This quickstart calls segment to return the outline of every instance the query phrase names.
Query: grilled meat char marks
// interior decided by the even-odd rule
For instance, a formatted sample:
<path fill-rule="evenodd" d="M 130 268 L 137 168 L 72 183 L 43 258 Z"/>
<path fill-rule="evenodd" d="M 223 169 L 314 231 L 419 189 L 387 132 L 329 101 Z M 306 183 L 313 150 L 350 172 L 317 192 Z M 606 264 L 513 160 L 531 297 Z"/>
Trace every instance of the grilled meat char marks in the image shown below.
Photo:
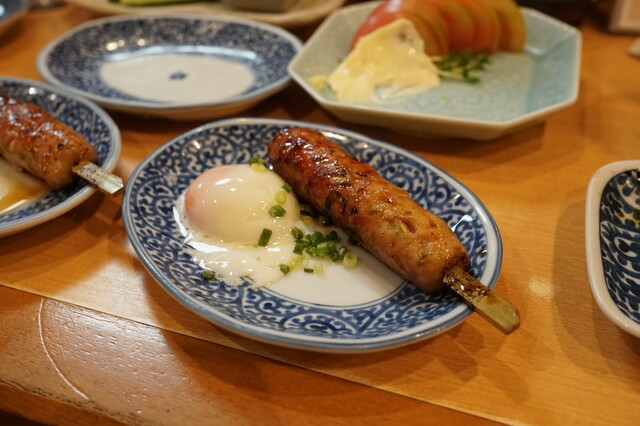
<path fill-rule="evenodd" d="M 71 183 L 76 178 L 71 169 L 84 159 L 90 162 L 97 162 L 98 156 L 94 147 L 75 131 L 38 106 L 10 97 L 0 94 L 0 154 L 15 165 L 42 179 L 54 188 L 62 187 Z"/>
<path fill-rule="evenodd" d="M 333 222 L 351 235 L 362 246 L 401 275 L 429 293 L 442 290 L 442 281 L 447 270 L 454 266 L 468 268 L 470 259 L 466 249 L 444 221 L 416 203 L 408 193 L 380 176 L 373 167 L 352 157 L 343 149 L 316 131 L 302 128 L 287 128 L 276 134 L 268 146 L 268 153 L 275 170 L 294 188 L 298 196 L 318 211 L 330 217 Z"/>

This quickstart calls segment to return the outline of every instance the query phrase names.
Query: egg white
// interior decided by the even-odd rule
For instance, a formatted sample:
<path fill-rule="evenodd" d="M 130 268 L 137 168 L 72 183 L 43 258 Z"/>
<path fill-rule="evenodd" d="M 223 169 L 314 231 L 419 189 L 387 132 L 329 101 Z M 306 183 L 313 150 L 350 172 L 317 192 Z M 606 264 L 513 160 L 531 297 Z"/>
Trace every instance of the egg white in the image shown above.
<path fill-rule="evenodd" d="M 276 204 L 276 193 L 283 190 L 284 181 L 272 171 L 256 172 L 246 164 L 216 167 L 200 175 L 178 199 L 175 208 L 175 218 L 185 239 L 185 250 L 201 268 L 215 272 L 216 278 L 232 286 L 249 283 L 256 288 L 271 284 L 284 277 L 279 265 L 289 264 L 298 256 L 293 253 L 295 241 L 290 229 L 295 226 L 306 232 L 306 228 L 300 218 L 298 201 L 293 193 L 287 193 L 286 201 L 282 205 L 287 213 L 282 217 L 272 218 L 267 211 Z M 273 233 L 267 245 L 263 247 L 257 244 L 264 228 L 270 229 Z"/>

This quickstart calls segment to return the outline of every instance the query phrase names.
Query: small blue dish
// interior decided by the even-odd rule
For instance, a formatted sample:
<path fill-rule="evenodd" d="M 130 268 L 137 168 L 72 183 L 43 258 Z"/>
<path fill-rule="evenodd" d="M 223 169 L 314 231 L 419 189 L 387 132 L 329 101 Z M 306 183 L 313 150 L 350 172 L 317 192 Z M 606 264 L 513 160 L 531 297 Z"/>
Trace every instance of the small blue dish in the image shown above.
<path fill-rule="evenodd" d="M 121 146 L 119 130 L 108 114 L 95 104 L 55 87 L 35 81 L 14 78 L 0 77 L 0 91 L 8 96 L 18 98 L 26 102 L 32 103 L 42 108 L 83 136 L 95 147 L 98 153 L 98 165 L 110 173 L 116 166 Z M 45 222 L 61 215 L 82 203 L 95 192 L 96 188 L 80 179 L 71 185 L 58 189 L 53 189 L 34 201 L 0 216 L 0 237 L 15 233 Z"/>
<path fill-rule="evenodd" d="M 286 67 L 301 47 L 301 42 L 289 32 L 275 26 L 232 17 L 166 16 L 143 16 L 107 17 L 90 21 L 74 29 L 48 44 L 40 53 L 37 60 L 38 70 L 45 80 L 88 98 L 108 109 L 142 115 L 185 120 L 208 119 L 234 114 L 250 107 L 281 90 L 291 81 Z"/>
<path fill-rule="evenodd" d="M 0 0 L 0 36 L 5 32 L 14 24 L 27 12 L 31 0 Z"/>
<path fill-rule="evenodd" d="M 445 78 L 439 86 L 415 95 L 378 103 L 341 102 L 327 84 L 314 84 L 317 76 L 329 76 L 349 52 L 350 43 L 356 30 L 380 2 L 364 2 L 340 9 L 329 16 L 319 27 L 288 67 L 293 79 L 324 108 L 344 121 L 387 128 L 403 133 L 421 137 L 442 136 L 479 140 L 494 139 L 543 121 L 552 114 L 574 104 L 578 97 L 580 73 L 581 36 L 579 31 L 569 25 L 534 10 L 521 8 L 527 27 L 527 39 L 523 53 L 499 52 L 491 55 L 490 62 L 479 76 L 482 80 L 476 85 Z"/>
<path fill-rule="evenodd" d="M 462 322 L 473 310 L 451 293 L 428 294 L 390 271 L 378 273 L 384 266 L 372 256 L 370 262 L 363 260 L 357 268 L 342 272 L 348 276 L 333 283 L 320 279 L 316 286 L 308 274 L 286 275 L 292 282 L 283 287 L 280 282 L 264 288 L 232 287 L 220 281 L 206 281 L 200 277 L 201 268 L 185 252 L 184 238 L 174 216 L 175 202 L 192 181 L 204 171 L 217 165 L 244 163 L 256 155 L 267 159 L 266 148 L 268 142 L 278 130 L 293 126 L 314 128 L 345 148 L 350 154 L 373 165 L 381 175 L 409 192 L 416 201 L 447 221 L 468 249 L 472 259 L 471 273 L 492 289 L 496 284 L 502 260 L 502 246 L 498 230 L 488 211 L 470 190 L 446 173 L 417 155 L 396 146 L 339 128 L 311 123 L 270 119 L 245 118 L 220 121 L 206 124 L 172 140 L 159 148 L 137 166 L 127 184 L 122 210 L 127 233 L 136 252 L 144 265 L 158 283 L 183 305 L 219 326 L 253 339 L 283 346 L 316 351 L 350 353 L 380 350 L 404 345 L 437 335 Z"/>
<path fill-rule="evenodd" d="M 606 316 L 624 330 L 640 338 L 640 160 L 628 160 L 609 164 L 599 169 L 593 176 L 588 186 L 586 205 L 586 252 L 589 276 L 592 292 L 599 306 Z"/>

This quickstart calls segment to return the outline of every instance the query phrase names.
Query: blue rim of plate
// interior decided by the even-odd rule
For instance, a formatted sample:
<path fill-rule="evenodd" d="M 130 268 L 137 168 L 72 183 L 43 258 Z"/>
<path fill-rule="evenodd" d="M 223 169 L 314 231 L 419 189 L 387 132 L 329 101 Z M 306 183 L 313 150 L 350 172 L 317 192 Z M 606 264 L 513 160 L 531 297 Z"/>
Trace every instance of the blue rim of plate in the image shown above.
<path fill-rule="evenodd" d="M 622 329 L 640 338 L 640 254 L 634 249 L 640 242 L 640 160 L 627 160 L 607 164 L 596 171 L 590 181 L 587 192 L 585 223 L 585 240 L 588 271 L 592 293 L 601 310 L 613 322 Z"/>
<path fill-rule="evenodd" d="M 121 150 L 121 142 L 119 129 L 108 114 L 95 104 L 59 88 L 40 82 L 25 79 L 0 77 L 0 92 L 37 105 L 51 113 L 57 119 L 65 123 L 88 140 L 98 151 L 98 165 L 110 173 L 115 167 Z M 64 214 L 90 197 L 97 189 L 79 178 L 75 183 L 60 189 L 52 189 L 36 200 L 8 213 L 0 216 L 0 237 L 12 234 L 42 223 Z"/>
<path fill-rule="evenodd" d="M 454 229 L 472 256 L 472 273 L 492 289 L 498 280 L 502 258 L 502 245 L 498 229 L 491 215 L 476 196 L 460 182 L 426 160 L 400 147 L 336 127 L 305 122 L 274 119 L 241 118 L 212 122 L 194 129 L 162 145 L 139 164 L 131 175 L 126 188 L 122 208 L 125 228 L 134 249 L 150 274 L 166 291 L 185 306 L 218 326 L 252 339 L 281 346 L 323 352 L 348 353 L 376 351 L 409 344 L 441 333 L 462 322 L 473 311 L 455 295 L 448 292 L 429 295 L 406 281 L 389 294 L 377 300 L 354 306 L 328 306 L 284 297 L 267 288 L 256 290 L 244 287 L 230 287 L 223 283 L 205 281 L 200 276 L 200 269 L 183 251 L 182 237 L 173 218 L 173 206 L 177 198 L 195 177 L 208 168 L 222 164 L 245 163 L 256 154 L 266 159 L 266 144 L 273 134 L 282 128 L 296 126 L 316 129 L 357 157 L 372 164 L 383 176 L 407 190 L 422 205 L 441 215 Z"/>
<path fill-rule="evenodd" d="M 46 81 L 88 98 L 103 106 L 115 108 L 124 107 L 150 111 L 170 109 L 189 109 L 197 107 L 214 107 L 246 102 L 252 99 L 266 97 L 284 88 L 292 80 L 287 70 L 288 61 L 303 47 L 301 41 L 294 35 L 279 27 L 232 16 L 207 16 L 181 14 L 176 15 L 123 15 L 94 19 L 78 26 L 47 44 L 39 53 L 37 59 L 37 70 Z M 256 72 L 257 81 L 243 93 L 215 102 L 163 102 L 136 98 L 112 88 L 100 79 L 97 66 L 109 54 L 133 51 L 141 47 L 135 45 L 140 36 L 141 29 L 155 31 L 154 36 L 167 45 L 174 46 L 198 44 L 198 37 L 206 37 L 201 30 L 211 25 L 223 27 L 224 31 L 207 33 L 211 44 L 198 46 L 216 47 L 216 36 L 232 40 L 231 48 L 251 49 L 257 46 L 267 46 L 271 51 L 260 61 L 265 65 Z M 135 47 L 126 46 L 121 50 L 107 51 L 107 37 L 100 32 L 116 30 L 118 40 Z M 161 32 L 168 27 L 167 23 L 179 24 L 183 33 L 178 37 Z M 278 59 L 284 62 L 286 54 L 288 58 L 277 70 L 265 71 Z M 56 64 L 54 58 L 65 58 Z M 120 27 L 125 28 L 127 32 L 120 31 Z"/>

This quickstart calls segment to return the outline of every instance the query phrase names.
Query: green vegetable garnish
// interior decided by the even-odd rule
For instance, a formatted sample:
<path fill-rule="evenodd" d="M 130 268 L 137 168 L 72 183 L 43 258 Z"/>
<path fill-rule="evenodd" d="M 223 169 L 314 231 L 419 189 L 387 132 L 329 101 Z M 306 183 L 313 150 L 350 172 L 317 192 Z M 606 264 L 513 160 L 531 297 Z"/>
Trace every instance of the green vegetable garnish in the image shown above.
<path fill-rule="evenodd" d="M 357 255 L 353 252 L 347 252 L 344 256 L 342 263 L 345 268 L 350 269 L 356 266 L 358 261 L 358 259 Z"/>
<path fill-rule="evenodd" d="M 290 193 L 292 190 L 292 188 L 286 181 L 282 187 L 287 193 Z"/>
<path fill-rule="evenodd" d="M 258 242 L 258 246 L 266 246 L 271 238 L 272 232 L 270 229 L 264 228 L 262 232 Z"/>
<path fill-rule="evenodd" d="M 284 275 L 285 273 L 285 275 L 290 272 L 291 269 L 289 265 L 284 264 L 280 264 L 279 267 L 279 268 Z"/>
<path fill-rule="evenodd" d="M 201 277 L 206 280 L 209 281 L 213 280 L 217 277 L 216 276 L 215 272 L 208 270 L 204 269 L 206 270 L 201 271 Z"/>
<path fill-rule="evenodd" d="M 300 214 L 302 215 L 311 216 L 311 217 L 315 216 L 315 212 L 312 207 L 306 204 L 302 203 L 300 205 Z"/>
<path fill-rule="evenodd" d="M 249 161 L 249 165 L 257 164 L 264 165 L 265 162 L 262 158 L 257 156 L 253 156 Z"/>
<path fill-rule="evenodd" d="M 485 53 L 475 53 L 468 50 L 460 52 L 451 52 L 443 57 L 434 57 L 432 58 L 439 71 L 439 75 L 444 77 L 458 79 L 474 84 L 479 82 L 480 78 L 471 74 L 473 71 L 483 71 L 485 66 L 489 61 L 489 55 Z"/>
<path fill-rule="evenodd" d="M 286 210 L 280 205 L 276 205 L 272 207 L 271 207 L 269 211 L 269 215 L 274 218 L 283 216 L 286 214 Z"/>
<path fill-rule="evenodd" d="M 281 190 L 276 193 L 275 200 L 278 204 L 284 204 L 286 201 L 287 197 L 287 193 L 285 190 Z"/>

